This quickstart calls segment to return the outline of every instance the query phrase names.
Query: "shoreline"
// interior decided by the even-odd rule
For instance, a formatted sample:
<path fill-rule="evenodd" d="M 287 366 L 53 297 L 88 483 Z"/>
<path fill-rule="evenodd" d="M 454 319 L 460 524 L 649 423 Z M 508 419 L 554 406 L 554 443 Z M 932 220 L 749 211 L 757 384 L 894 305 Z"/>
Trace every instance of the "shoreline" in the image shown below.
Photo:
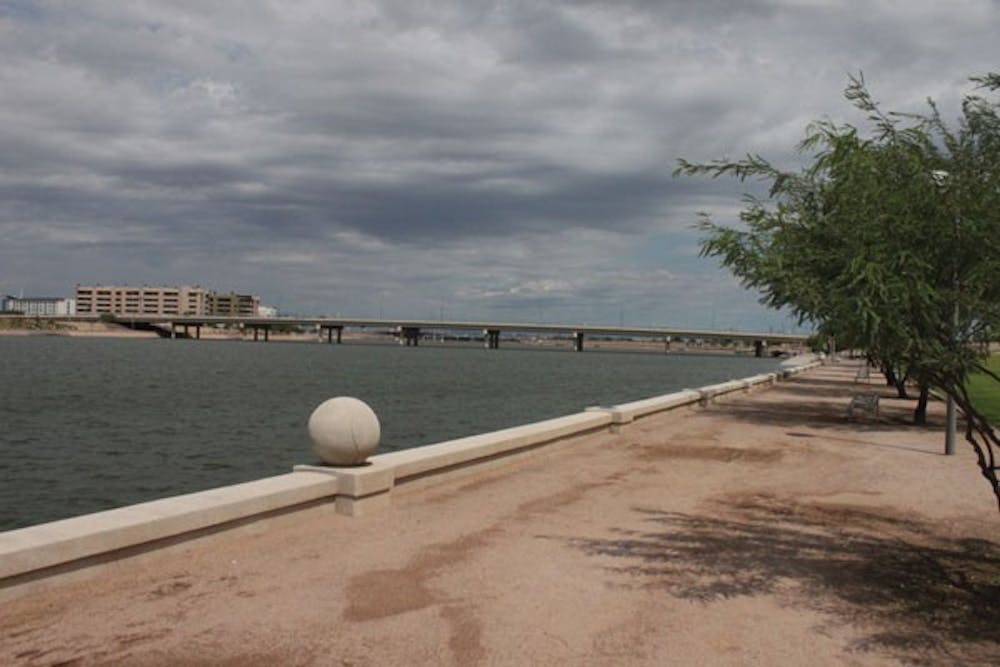
<path fill-rule="evenodd" d="M 777 362 L 726 356 L 648 356 L 644 353 L 592 351 L 592 357 L 563 349 L 512 349 L 496 354 L 477 346 L 414 350 L 393 344 L 360 344 L 344 349 L 289 344 L 271 348 L 237 344 L 200 345 L 183 341 L 142 342 L 33 339 L 0 339 L 0 348 L 11 360 L 7 369 L 24 380 L 6 386 L 4 401 L 11 410 L 8 432 L 8 481 L 0 494 L 8 505 L 0 530 L 8 530 L 172 495 L 200 491 L 284 473 L 294 464 L 311 462 L 305 425 L 310 409 L 331 396 L 351 394 L 371 403 L 383 421 L 382 452 L 419 446 L 575 413 L 591 405 L 610 405 L 737 377 L 776 370 Z M 256 390 L 259 378 L 278 378 L 288 389 L 275 393 Z M 103 411 L 115 404 L 129 406 L 127 414 Z M 413 369 L 406 378 L 394 378 L 399 367 Z M 578 390 L 562 391 L 580 379 Z M 70 494 L 78 499 L 67 507 L 65 500 Z M 143 462 L 159 459 L 155 470 Z"/>
<path fill-rule="evenodd" d="M 419 486 L 509 463 L 542 450 L 553 450 L 568 440 L 599 431 L 618 433 L 638 419 L 696 404 L 705 405 L 731 394 L 768 386 L 820 365 L 813 355 L 787 361 L 783 370 L 606 407 L 592 407 L 580 412 L 498 430 L 374 455 L 362 466 L 343 468 L 318 465 L 295 465 L 291 475 L 270 477 L 168 497 L 0 532 L 0 593 L 16 593 L 23 585 L 57 576 L 62 572 L 90 568 L 93 558 L 110 558 L 131 548 L 156 549 L 162 539 L 182 539 L 203 529 L 225 529 L 227 523 L 275 511 L 294 510 L 297 504 L 327 497 L 336 504 L 336 512 L 354 517 L 389 505 L 398 486 L 416 480 Z"/>

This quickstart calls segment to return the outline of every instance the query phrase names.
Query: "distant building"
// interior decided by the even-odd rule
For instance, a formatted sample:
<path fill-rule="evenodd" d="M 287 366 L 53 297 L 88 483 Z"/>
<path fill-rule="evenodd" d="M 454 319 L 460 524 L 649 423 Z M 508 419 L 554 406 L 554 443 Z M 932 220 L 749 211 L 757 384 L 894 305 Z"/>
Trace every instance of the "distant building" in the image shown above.
<path fill-rule="evenodd" d="M 89 315 L 112 314 L 119 315 L 205 315 L 206 292 L 203 288 L 184 286 L 142 286 L 76 285 L 76 306 L 78 315 Z"/>
<path fill-rule="evenodd" d="M 254 295 L 230 293 L 209 292 L 205 299 L 205 314 L 215 316 L 225 316 L 254 317 L 258 316 L 260 308 L 260 298 Z"/>
<path fill-rule="evenodd" d="M 17 297 L 9 295 L 3 298 L 1 311 L 18 312 L 31 317 L 52 317 L 71 316 L 76 314 L 76 300 L 59 297 Z"/>
<path fill-rule="evenodd" d="M 272 318 L 278 316 L 278 309 L 275 307 L 264 305 L 258 305 L 258 316 L 265 318 Z"/>
<path fill-rule="evenodd" d="M 82 315 L 112 314 L 116 315 L 183 316 L 214 316 L 257 317 L 261 298 L 255 295 L 208 291 L 201 287 L 179 286 L 146 286 L 76 285 L 76 311 Z"/>

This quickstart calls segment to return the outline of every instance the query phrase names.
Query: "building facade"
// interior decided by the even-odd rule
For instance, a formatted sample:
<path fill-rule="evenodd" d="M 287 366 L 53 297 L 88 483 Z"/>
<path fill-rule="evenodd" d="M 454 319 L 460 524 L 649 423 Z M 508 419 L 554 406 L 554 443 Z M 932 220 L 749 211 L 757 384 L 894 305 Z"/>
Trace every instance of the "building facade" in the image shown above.
<path fill-rule="evenodd" d="M 260 298 L 255 295 L 211 292 L 206 295 L 205 314 L 216 316 L 228 316 L 255 317 L 259 315 L 260 307 Z"/>
<path fill-rule="evenodd" d="M 115 315 L 186 316 L 220 316 L 257 317 L 260 306 L 260 299 L 257 295 L 212 292 L 196 286 L 142 286 L 76 285 L 76 312 L 81 315 L 92 315 L 111 314 Z"/>
<path fill-rule="evenodd" d="M 98 315 L 103 314 L 126 315 L 205 315 L 206 290 L 199 287 L 179 286 L 140 286 L 76 285 L 76 306 L 78 315 Z"/>
<path fill-rule="evenodd" d="M 8 295 L 3 298 L 0 310 L 21 313 L 26 316 L 37 317 L 59 317 L 76 315 L 76 300 L 57 297 L 17 297 Z"/>

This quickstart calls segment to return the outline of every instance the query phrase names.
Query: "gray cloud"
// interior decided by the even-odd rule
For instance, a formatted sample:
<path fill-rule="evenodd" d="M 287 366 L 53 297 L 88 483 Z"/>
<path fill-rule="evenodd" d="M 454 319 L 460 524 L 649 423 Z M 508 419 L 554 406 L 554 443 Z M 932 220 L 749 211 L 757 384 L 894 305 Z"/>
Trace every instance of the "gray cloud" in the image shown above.
<path fill-rule="evenodd" d="M 766 1 L 744 2 L 260 2 L 250 3 L 0 3 L 0 291 L 67 294 L 77 281 L 178 282 L 254 291 L 288 311 L 427 316 L 447 310 L 451 316 L 616 321 L 732 327 L 785 326 L 784 317 L 768 313 L 709 261 L 697 259 L 697 235 L 689 228 L 698 209 L 732 220 L 739 206 L 739 184 L 670 178 L 678 157 L 701 160 L 759 152 L 790 166 L 800 159 L 791 151 L 810 119 L 860 120 L 840 98 L 847 74 L 863 70 L 880 100 L 893 109 L 918 110 L 931 95 L 952 115 L 967 76 L 996 68 L 997 3 L 984 0 L 946 3 Z"/>

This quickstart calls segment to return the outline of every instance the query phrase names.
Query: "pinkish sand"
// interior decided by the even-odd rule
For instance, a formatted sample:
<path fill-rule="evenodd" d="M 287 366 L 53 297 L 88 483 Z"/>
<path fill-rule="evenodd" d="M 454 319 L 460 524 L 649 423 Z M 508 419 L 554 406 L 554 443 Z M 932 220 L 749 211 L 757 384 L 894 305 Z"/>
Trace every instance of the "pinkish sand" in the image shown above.
<path fill-rule="evenodd" d="M 396 496 L 392 509 L 353 520 L 320 506 L 152 553 L 68 580 L 53 580 L 31 593 L 0 604 L 0 664 L 256 665 L 1000 665 L 1000 512 L 965 443 L 956 457 L 942 457 L 941 406 L 933 405 L 930 429 L 906 425 L 911 403 L 884 397 L 878 424 L 847 423 L 845 416 L 856 367 L 827 366 L 767 390 L 641 421 L 620 435 L 600 434 L 528 462 Z"/>

